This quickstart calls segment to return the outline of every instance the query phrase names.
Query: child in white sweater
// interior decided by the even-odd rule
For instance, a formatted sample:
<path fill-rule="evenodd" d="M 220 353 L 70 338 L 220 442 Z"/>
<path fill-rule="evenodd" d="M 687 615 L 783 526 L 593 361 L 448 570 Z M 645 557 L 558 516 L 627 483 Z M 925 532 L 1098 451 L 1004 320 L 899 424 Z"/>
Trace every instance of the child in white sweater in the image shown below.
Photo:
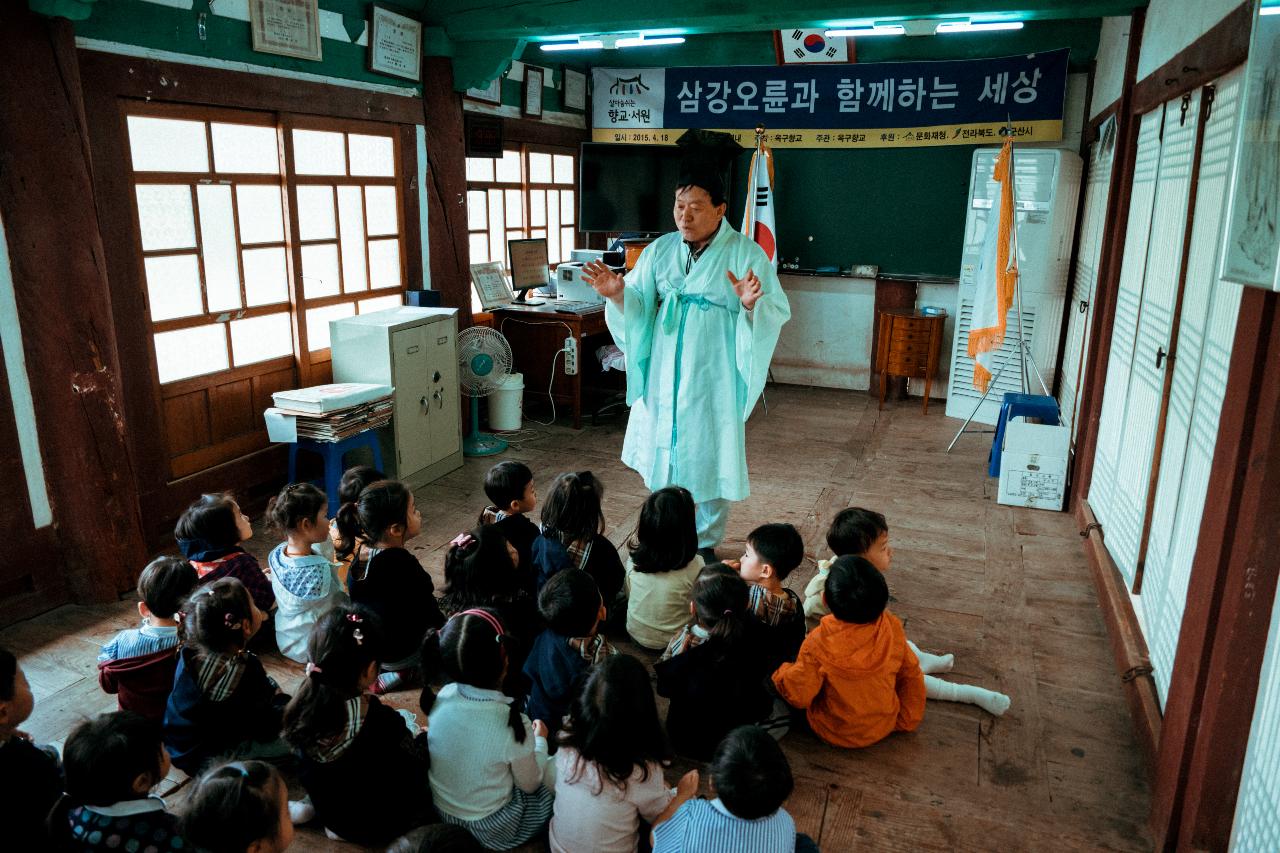
<path fill-rule="evenodd" d="M 554 765 L 548 754 L 547 729 L 541 720 L 531 722 L 500 689 L 509 663 L 505 644 L 511 641 L 496 610 L 476 607 L 454 614 L 440 631 L 431 631 L 424 642 L 422 660 L 428 683 L 441 674 L 447 683 L 436 697 L 424 689 L 422 707 L 428 715 L 428 741 L 431 760 L 429 776 L 435 807 L 445 822 L 465 827 L 486 849 L 505 850 L 521 845 L 540 833 L 551 815 L 554 783 Z"/>

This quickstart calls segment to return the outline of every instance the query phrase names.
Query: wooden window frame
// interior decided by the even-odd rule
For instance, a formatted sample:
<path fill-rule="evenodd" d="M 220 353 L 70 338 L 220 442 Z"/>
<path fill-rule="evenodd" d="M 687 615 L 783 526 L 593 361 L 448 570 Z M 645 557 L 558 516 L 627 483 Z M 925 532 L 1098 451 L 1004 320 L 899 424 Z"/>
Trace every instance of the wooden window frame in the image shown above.
<path fill-rule="evenodd" d="M 573 229 L 573 245 L 581 245 L 583 233 L 578 229 L 576 210 L 579 191 L 577 176 L 579 151 L 571 147 L 537 143 L 520 143 L 503 148 L 503 150 L 518 153 L 520 163 L 520 183 L 505 181 L 485 181 L 467 180 L 467 192 L 477 191 L 486 193 L 484 229 L 472 228 L 468 220 L 467 238 L 469 243 L 473 236 L 482 235 L 489 240 L 492 210 L 486 195 L 491 190 L 517 190 L 521 192 L 523 211 L 522 223 L 519 229 L 522 238 L 532 238 L 531 211 L 531 200 L 533 191 L 570 191 L 574 193 L 574 217 L 570 225 Z M 571 157 L 573 179 L 571 183 L 531 182 L 529 178 L 529 156 L 532 152 Z M 506 225 L 505 218 L 506 211 L 504 200 L 502 233 L 514 230 Z M 500 261 L 504 270 L 509 273 L 507 256 L 505 250 Z M 570 261 L 567 256 L 549 265 L 553 271 L 560 263 Z M 545 232 L 548 227 L 544 224 L 540 228 Z M 551 237 L 548 233 L 546 238 L 550 244 Z M 555 238 L 558 242 L 561 236 L 557 233 Z"/>

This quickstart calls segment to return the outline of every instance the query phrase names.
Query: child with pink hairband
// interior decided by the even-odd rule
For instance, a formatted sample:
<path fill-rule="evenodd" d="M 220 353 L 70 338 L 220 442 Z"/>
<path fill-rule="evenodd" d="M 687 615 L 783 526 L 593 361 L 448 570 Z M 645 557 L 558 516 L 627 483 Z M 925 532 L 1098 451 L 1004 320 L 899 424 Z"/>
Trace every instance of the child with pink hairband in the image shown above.
<path fill-rule="evenodd" d="M 446 683 L 437 696 L 424 689 L 422 708 L 428 715 L 428 737 L 431 759 L 429 778 L 435 806 L 443 821 L 466 828 L 483 847 L 502 850 L 519 846 L 540 834 L 551 816 L 555 766 L 548 756 L 547 729 L 541 720 L 530 721 L 501 689 L 510 662 L 507 647 L 512 641 L 498 613 L 490 608 L 469 608 L 453 615 L 441 630 L 428 633 L 422 651 L 423 672 L 431 682 L 441 675 Z"/>

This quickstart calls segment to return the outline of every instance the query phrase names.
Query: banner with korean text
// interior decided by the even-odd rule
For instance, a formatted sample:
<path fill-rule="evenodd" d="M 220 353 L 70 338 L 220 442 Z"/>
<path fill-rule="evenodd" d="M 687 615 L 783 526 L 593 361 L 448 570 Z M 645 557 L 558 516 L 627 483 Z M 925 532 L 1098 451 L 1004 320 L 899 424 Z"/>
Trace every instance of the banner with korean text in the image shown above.
<path fill-rule="evenodd" d="M 744 145 L 754 147 L 756 125 L 766 126 L 765 144 L 779 148 L 867 148 L 999 143 L 1001 129 L 1011 125 L 1013 139 L 1022 142 L 1055 141 L 1061 139 L 1069 48 L 1026 55 L 986 59 L 823 65 L 647 68 L 593 68 L 593 141 L 673 145 L 686 128 L 729 131 Z"/>

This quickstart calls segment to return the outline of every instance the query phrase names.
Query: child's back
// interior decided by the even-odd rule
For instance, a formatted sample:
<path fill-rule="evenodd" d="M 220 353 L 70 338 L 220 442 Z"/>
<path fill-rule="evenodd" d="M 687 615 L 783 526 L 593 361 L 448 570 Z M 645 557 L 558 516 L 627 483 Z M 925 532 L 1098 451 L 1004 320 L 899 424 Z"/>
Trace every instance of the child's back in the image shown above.
<path fill-rule="evenodd" d="M 693 585 L 705 562 L 697 552 L 697 534 L 694 502 L 688 490 L 678 486 L 670 486 L 651 493 L 643 505 L 626 567 L 627 618 L 626 630 L 638 644 L 652 650 L 661 650 L 688 619 L 688 605 Z"/>
<path fill-rule="evenodd" d="M 402 546 L 373 550 L 360 577 L 349 576 L 351 600 L 368 608 L 380 618 L 387 635 L 385 665 L 389 666 L 414 657 L 426 632 L 443 624 L 444 620 L 434 597 L 434 585 L 430 576 L 412 554 Z"/>
<path fill-rule="evenodd" d="M 805 640 L 795 663 L 782 663 L 771 679 L 782 697 L 792 706 L 806 709 L 808 722 L 816 734 L 836 746 L 861 747 L 875 743 L 894 731 L 914 731 L 923 717 L 925 702 L 924 679 L 916 657 L 908 646 L 900 620 L 884 609 L 888 594 L 882 574 L 868 562 L 855 556 L 836 559 L 829 574 L 825 594 L 832 611 Z"/>
<path fill-rule="evenodd" d="M 518 572 L 521 587 L 531 596 L 536 595 L 536 572 L 532 563 L 532 544 L 540 533 L 540 528 L 527 516 L 536 507 L 537 497 L 531 470 L 524 463 L 508 460 L 494 465 L 486 474 L 484 490 L 491 503 L 480 513 L 479 525 L 496 524 L 507 540 L 516 550 L 519 557 Z"/>
<path fill-rule="evenodd" d="M 561 474 L 556 480 L 542 508 L 542 533 L 532 544 L 532 561 L 537 570 L 537 586 L 539 591 L 554 574 L 572 568 L 581 569 L 591 576 L 604 599 L 606 609 L 612 611 L 617 597 L 623 586 L 625 571 L 616 549 L 603 533 L 604 519 L 602 507 L 603 485 L 589 472 Z"/>

